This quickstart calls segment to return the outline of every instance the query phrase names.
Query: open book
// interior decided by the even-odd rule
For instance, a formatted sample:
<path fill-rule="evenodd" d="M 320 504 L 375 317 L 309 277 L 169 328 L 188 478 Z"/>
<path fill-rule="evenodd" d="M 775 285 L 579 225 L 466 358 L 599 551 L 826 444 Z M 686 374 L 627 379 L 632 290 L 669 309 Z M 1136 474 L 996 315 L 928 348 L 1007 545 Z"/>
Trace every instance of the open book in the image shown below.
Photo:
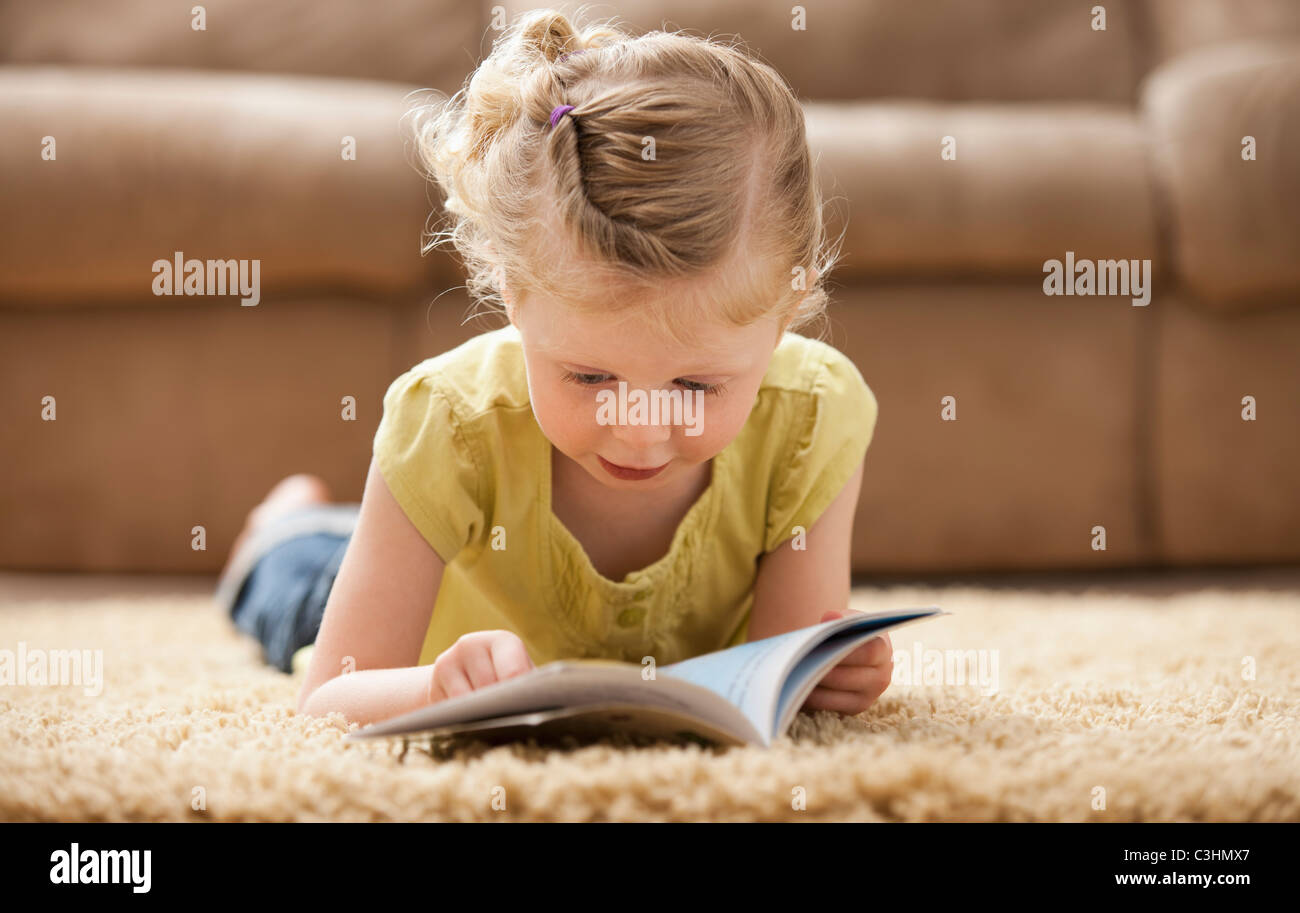
<path fill-rule="evenodd" d="M 935 606 L 849 616 L 657 668 L 626 662 L 597 659 L 559 660 L 492 685 L 363 727 L 346 737 L 350 740 L 389 736 L 460 735 L 494 742 L 545 734 L 599 735 L 616 731 L 733 745 L 754 744 L 769 746 L 786 731 L 818 681 L 852 650 L 882 632 L 919 619 L 950 614 Z"/>

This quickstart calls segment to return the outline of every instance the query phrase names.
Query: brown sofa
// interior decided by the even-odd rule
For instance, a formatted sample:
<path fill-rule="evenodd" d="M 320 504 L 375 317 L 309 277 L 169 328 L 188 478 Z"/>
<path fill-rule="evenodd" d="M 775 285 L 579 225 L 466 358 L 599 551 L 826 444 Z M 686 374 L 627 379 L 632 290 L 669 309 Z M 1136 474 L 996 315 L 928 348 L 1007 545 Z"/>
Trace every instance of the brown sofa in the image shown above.
<path fill-rule="evenodd" d="M 742 39 L 785 74 L 807 107 L 810 137 L 845 256 L 833 276 L 830 341 L 853 357 L 881 404 L 855 527 L 854 569 L 870 573 L 1300 562 L 1300 255 L 1300 5 L 1291 0 L 874 0 L 806 7 L 806 29 L 792 28 L 789 5 L 671 1 L 597 5 L 638 30 L 668 26 Z M 463 322 L 469 305 L 454 258 L 419 255 L 420 232 L 439 197 L 418 175 L 398 122 L 417 87 L 453 92 L 494 37 L 492 3 L 211 0 L 198 31 L 189 10 L 140 0 L 0 2 L 0 454 L 0 568 L 216 572 L 248 509 L 284 474 L 318 472 L 343 500 L 358 500 L 386 386 L 399 372 L 493 324 Z M 152 262 L 184 256 L 261 260 L 262 301 L 153 295 Z M 1132 306 L 1128 297 L 1044 295 L 1044 263 L 1072 251 L 1077 259 L 1151 259 L 1155 276 L 1149 306 Z M 1255 137 L 1257 159 L 1242 160 L 1243 136 Z M 958 420 L 941 420 L 943 399 L 952 396 Z M 1106 8 L 1106 30 L 1093 29 L 1095 4 Z M 1245 396 L 1255 399 L 1257 420 L 1242 420 Z M 940 157 L 944 137 L 956 140 L 956 159 Z M 355 161 L 340 156 L 345 136 L 355 139 Z M 1097 525 L 1106 529 L 1106 550 L 1092 548 Z M 41 419 L 51 396 L 58 420 Z"/>

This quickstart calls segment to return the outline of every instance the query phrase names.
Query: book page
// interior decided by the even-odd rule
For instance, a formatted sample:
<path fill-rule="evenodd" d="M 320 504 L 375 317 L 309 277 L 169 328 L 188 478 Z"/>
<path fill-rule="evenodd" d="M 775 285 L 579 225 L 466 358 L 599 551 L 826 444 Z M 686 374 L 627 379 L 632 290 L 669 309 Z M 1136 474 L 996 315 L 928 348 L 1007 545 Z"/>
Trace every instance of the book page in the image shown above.
<path fill-rule="evenodd" d="M 412 734 L 445 737 L 466 736 L 493 744 L 527 738 L 548 739 L 569 735 L 586 739 L 594 739 L 616 732 L 678 740 L 683 739 L 702 744 L 745 745 L 747 741 L 727 729 L 714 726 L 692 715 L 662 708 L 631 704 L 602 703 L 514 715 L 445 726 Z"/>
<path fill-rule="evenodd" d="M 515 677 L 369 725 L 349 734 L 348 739 L 359 739 L 428 730 L 510 716 L 616 702 L 659 709 L 727 731 L 735 738 L 756 739 L 760 736 L 736 710 L 712 692 L 669 677 L 659 680 L 643 680 L 641 665 L 601 659 L 558 660 Z"/>
<path fill-rule="evenodd" d="M 842 639 L 826 650 L 817 651 L 818 646 L 836 635 L 864 642 L 884 629 L 945 612 L 935 606 L 866 615 L 856 614 L 662 667 L 658 674 L 680 678 L 715 692 L 737 706 L 756 729 L 769 741 L 779 735 L 784 697 L 787 701 L 807 686 L 805 695 L 837 660 L 836 651 L 851 652 Z M 798 678 L 797 682 L 786 689 L 790 678 Z M 800 661 L 810 656 L 810 660 L 800 665 Z"/>
<path fill-rule="evenodd" d="M 598 695 L 609 695 L 622 689 L 643 690 L 639 666 L 629 663 L 594 659 L 561 661 L 547 664 L 521 675 L 363 727 L 347 738 L 366 738 L 434 728 L 502 716 L 567 707 L 596 702 Z"/>
<path fill-rule="evenodd" d="M 791 703 L 805 695 L 841 656 L 883 629 L 944 612 L 936 607 L 864 615 L 856 614 L 658 668 L 658 680 L 644 681 L 640 664 L 594 659 L 555 661 L 525 674 L 361 728 L 346 738 L 353 739 L 399 734 L 518 715 L 613 702 L 652 707 L 690 717 L 723 730 L 737 738 L 768 744 L 789 725 Z"/>
<path fill-rule="evenodd" d="M 828 623 L 736 646 L 726 650 L 686 660 L 659 668 L 659 675 L 682 679 L 716 693 L 738 708 L 765 740 L 770 738 L 775 707 L 780 688 L 780 678 L 797 657 L 823 636 L 825 629 L 837 623 Z"/>
<path fill-rule="evenodd" d="M 781 733 L 787 729 L 809 695 L 826 673 L 851 652 L 882 632 L 916 620 L 948 612 L 923 610 L 895 614 L 892 618 L 878 616 L 867 625 L 858 625 L 834 635 L 815 647 L 790 670 L 781 689 L 775 713 L 774 732 Z"/>

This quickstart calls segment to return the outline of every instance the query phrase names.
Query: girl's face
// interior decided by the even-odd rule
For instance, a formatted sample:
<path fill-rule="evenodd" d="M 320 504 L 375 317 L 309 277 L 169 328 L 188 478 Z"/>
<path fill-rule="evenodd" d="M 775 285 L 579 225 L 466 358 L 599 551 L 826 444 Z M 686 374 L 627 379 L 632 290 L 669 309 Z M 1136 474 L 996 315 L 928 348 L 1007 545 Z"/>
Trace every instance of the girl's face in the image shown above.
<path fill-rule="evenodd" d="M 670 489 L 720 452 L 737 435 L 749 415 L 784 326 L 775 314 L 742 328 L 702 322 L 691 345 L 677 344 L 633 309 L 624 314 L 582 313 L 559 301 L 531 294 L 522 308 L 510 307 L 510 318 L 521 334 L 532 407 L 541 429 L 556 449 L 584 468 L 599 483 L 611 489 L 632 492 Z"/>

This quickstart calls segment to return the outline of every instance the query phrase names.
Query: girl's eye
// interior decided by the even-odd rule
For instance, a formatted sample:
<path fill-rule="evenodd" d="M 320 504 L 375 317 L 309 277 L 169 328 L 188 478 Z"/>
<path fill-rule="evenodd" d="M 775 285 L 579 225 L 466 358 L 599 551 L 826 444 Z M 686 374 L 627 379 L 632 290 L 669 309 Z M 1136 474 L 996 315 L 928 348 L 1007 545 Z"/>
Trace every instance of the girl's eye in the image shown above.
<path fill-rule="evenodd" d="M 564 381 L 580 385 L 587 386 L 597 385 L 601 383 L 607 382 L 609 378 L 605 375 L 597 374 L 582 374 L 569 371 L 565 371 L 563 378 Z"/>
<path fill-rule="evenodd" d="M 609 375 L 597 374 L 578 373 L 566 370 L 563 375 L 563 381 L 583 386 L 594 386 L 609 382 L 613 379 Z M 676 382 L 691 392 L 699 391 L 711 396 L 721 395 L 726 384 L 714 384 L 710 385 L 679 378 Z"/>
<path fill-rule="evenodd" d="M 725 384 L 714 384 L 710 385 L 682 379 L 676 381 L 690 391 L 699 391 L 709 395 L 719 395 L 724 390 Z"/>

